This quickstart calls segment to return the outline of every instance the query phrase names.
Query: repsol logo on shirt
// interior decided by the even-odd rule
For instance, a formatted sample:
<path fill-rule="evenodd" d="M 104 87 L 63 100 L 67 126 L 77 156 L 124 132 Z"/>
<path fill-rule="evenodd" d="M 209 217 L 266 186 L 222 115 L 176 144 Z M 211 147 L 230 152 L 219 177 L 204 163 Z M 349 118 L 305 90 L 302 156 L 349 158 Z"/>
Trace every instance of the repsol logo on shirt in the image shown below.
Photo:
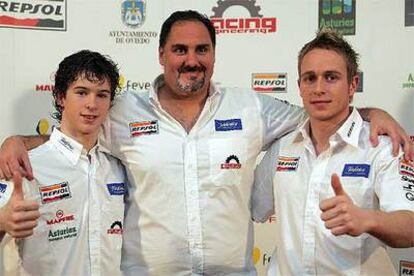
<path fill-rule="evenodd" d="M 41 197 L 41 200 L 43 204 L 54 202 L 64 199 L 70 198 L 71 196 L 70 188 L 69 187 L 68 182 L 63 182 L 61 183 L 47 186 L 41 187 L 39 189 Z"/>
<path fill-rule="evenodd" d="M 299 163 L 300 157 L 295 157 L 279 156 L 277 161 L 276 170 L 276 171 L 283 172 L 289 172 L 296 171 L 298 167 Z"/>
<path fill-rule="evenodd" d="M 398 275 L 405 276 L 407 275 L 414 276 L 414 262 L 404 261 L 406 260 L 401 260 L 400 263 L 400 274 Z"/>
<path fill-rule="evenodd" d="M 77 231 L 76 227 L 66 227 L 62 229 L 53 230 L 49 230 L 48 239 L 50 242 L 60 240 L 69 238 L 73 238 L 77 236 Z"/>
<path fill-rule="evenodd" d="M 129 124 L 130 131 L 131 137 L 135 137 L 143 135 L 157 134 L 159 130 L 158 125 L 158 121 L 156 120 L 152 120 L 154 121 L 149 121 L 133 122 Z"/>

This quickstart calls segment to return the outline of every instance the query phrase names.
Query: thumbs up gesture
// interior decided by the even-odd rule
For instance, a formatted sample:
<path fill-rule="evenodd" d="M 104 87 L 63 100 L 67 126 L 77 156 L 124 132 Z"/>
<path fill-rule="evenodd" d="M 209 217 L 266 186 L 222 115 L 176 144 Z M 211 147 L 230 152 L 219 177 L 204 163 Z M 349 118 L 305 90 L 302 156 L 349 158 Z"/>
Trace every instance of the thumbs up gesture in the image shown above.
<path fill-rule="evenodd" d="M 4 207 L 0 209 L 0 231 L 4 231 L 8 233 L 15 238 L 24 238 L 29 236 L 33 234 L 33 229 L 36 227 L 38 218 L 40 217 L 39 206 L 36 201 L 29 200 L 25 200 L 22 185 L 22 176 L 18 173 L 16 171 L 13 175 L 14 190 L 8 202 Z"/>
<path fill-rule="evenodd" d="M 369 229 L 367 224 L 369 221 L 368 217 L 369 215 L 369 211 L 356 206 L 343 188 L 338 175 L 334 174 L 331 177 L 331 184 L 333 191 L 334 189 L 335 196 L 327 199 L 320 202 L 320 208 L 322 212 L 321 218 L 325 223 L 325 227 L 330 230 L 332 234 L 337 236 L 346 234 L 353 236 L 358 236 L 365 232 Z"/>

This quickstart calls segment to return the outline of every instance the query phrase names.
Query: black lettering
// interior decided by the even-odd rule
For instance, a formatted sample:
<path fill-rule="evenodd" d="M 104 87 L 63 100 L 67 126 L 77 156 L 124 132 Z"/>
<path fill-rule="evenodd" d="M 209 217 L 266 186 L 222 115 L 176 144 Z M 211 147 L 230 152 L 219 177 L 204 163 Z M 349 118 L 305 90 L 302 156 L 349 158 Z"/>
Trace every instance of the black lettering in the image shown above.
<path fill-rule="evenodd" d="M 28 3 L 23 3 L 21 7 L 20 12 L 23 13 L 26 11 L 28 11 L 32 9 L 33 7 L 34 6 Z"/>
<path fill-rule="evenodd" d="M 31 12 L 29 13 L 34 14 L 38 12 L 40 7 L 42 6 L 38 4 L 39 5 L 35 5 L 34 10 Z"/>
<path fill-rule="evenodd" d="M 52 14 L 54 11 L 54 7 L 50 5 L 46 5 L 42 7 L 41 10 L 42 13 L 48 15 Z"/>
<path fill-rule="evenodd" d="M 55 15 L 59 15 L 62 16 L 63 15 L 61 11 L 62 6 L 61 8 L 61 6 L 57 6 L 56 8 Z"/>
<path fill-rule="evenodd" d="M 7 9 L 6 8 L 8 3 L 5 1 L 0 1 L 0 7 L 3 11 L 7 11 Z"/>
<path fill-rule="evenodd" d="M 9 11 L 12 12 L 18 12 L 19 3 L 15 2 L 11 2 L 10 4 Z"/>

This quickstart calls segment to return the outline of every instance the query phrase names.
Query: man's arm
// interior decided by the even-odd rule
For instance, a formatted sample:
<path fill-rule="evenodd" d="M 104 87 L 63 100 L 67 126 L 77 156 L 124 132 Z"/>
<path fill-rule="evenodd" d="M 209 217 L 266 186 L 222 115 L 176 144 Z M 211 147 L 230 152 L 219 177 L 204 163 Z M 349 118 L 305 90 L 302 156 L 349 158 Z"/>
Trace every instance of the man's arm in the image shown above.
<path fill-rule="evenodd" d="M 12 136 L 6 139 L 1 146 L 0 151 L 0 179 L 6 179 L 8 180 L 12 178 L 14 172 L 20 172 L 22 176 L 26 177 L 27 179 L 32 180 L 33 176 L 32 169 L 29 160 L 27 151 L 32 149 L 44 143 L 49 139 L 49 135 L 41 135 L 39 136 Z"/>
<path fill-rule="evenodd" d="M 392 152 L 393 156 L 397 156 L 401 145 L 405 154 L 404 156 L 406 160 L 414 160 L 414 147 L 413 143 L 410 138 L 405 131 L 394 118 L 385 111 L 377 108 L 358 108 L 358 111 L 364 120 L 370 122 L 370 139 L 371 143 L 375 148 L 378 144 L 378 136 L 382 135 L 386 135 L 390 137 L 392 141 Z"/>
<path fill-rule="evenodd" d="M 356 206 L 343 188 L 338 177 L 335 173 L 331 179 L 331 184 L 336 196 L 325 200 L 320 203 L 320 208 L 322 211 L 321 218 L 325 223 L 325 227 L 330 230 L 333 235 L 343 235 L 358 236 L 363 233 L 367 233 L 379 239 L 389 246 L 401 248 L 410 247 L 414 247 L 414 212 L 407 210 L 402 210 L 390 212 L 386 212 L 377 210 L 364 209 Z"/>

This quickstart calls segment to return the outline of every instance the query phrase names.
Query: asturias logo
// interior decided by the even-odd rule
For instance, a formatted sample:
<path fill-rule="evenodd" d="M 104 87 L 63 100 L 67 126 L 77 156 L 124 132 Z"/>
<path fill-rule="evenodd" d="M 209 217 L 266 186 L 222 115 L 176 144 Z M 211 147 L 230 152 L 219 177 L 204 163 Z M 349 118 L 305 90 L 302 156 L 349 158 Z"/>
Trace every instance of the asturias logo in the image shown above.
<path fill-rule="evenodd" d="M 407 82 L 403 83 L 402 87 L 405 88 L 414 88 L 414 75 L 413 73 L 409 73 L 408 77 Z"/>
<path fill-rule="evenodd" d="M 264 33 L 262 34 L 272 33 L 276 32 L 277 26 L 277 19 L 274 17 L 263 17 L 263 15 L 259 14 L 261 7 L 256 5 L 254 0 L 217 0 L 217 6 L 212 8 L 213 14 L 211 17 L 211 21 L 216 29 L 216 34 L 227 33 Z M 245 8 L 249 13 L 250 17 L 246 18 L 240 17 L 229 17 L 223 18 L 223 15 L 226 10 L 233 6 L 240 6 Z"/>
<path fill-rule="evenodd" d="M 319 0 L 319 28 L 329 28 L 334 29 L 340 33 L 344 35 L 354 35 L 355 33 L 356 22 L 355 18 L 356 2 L 355 0 Z"/>

